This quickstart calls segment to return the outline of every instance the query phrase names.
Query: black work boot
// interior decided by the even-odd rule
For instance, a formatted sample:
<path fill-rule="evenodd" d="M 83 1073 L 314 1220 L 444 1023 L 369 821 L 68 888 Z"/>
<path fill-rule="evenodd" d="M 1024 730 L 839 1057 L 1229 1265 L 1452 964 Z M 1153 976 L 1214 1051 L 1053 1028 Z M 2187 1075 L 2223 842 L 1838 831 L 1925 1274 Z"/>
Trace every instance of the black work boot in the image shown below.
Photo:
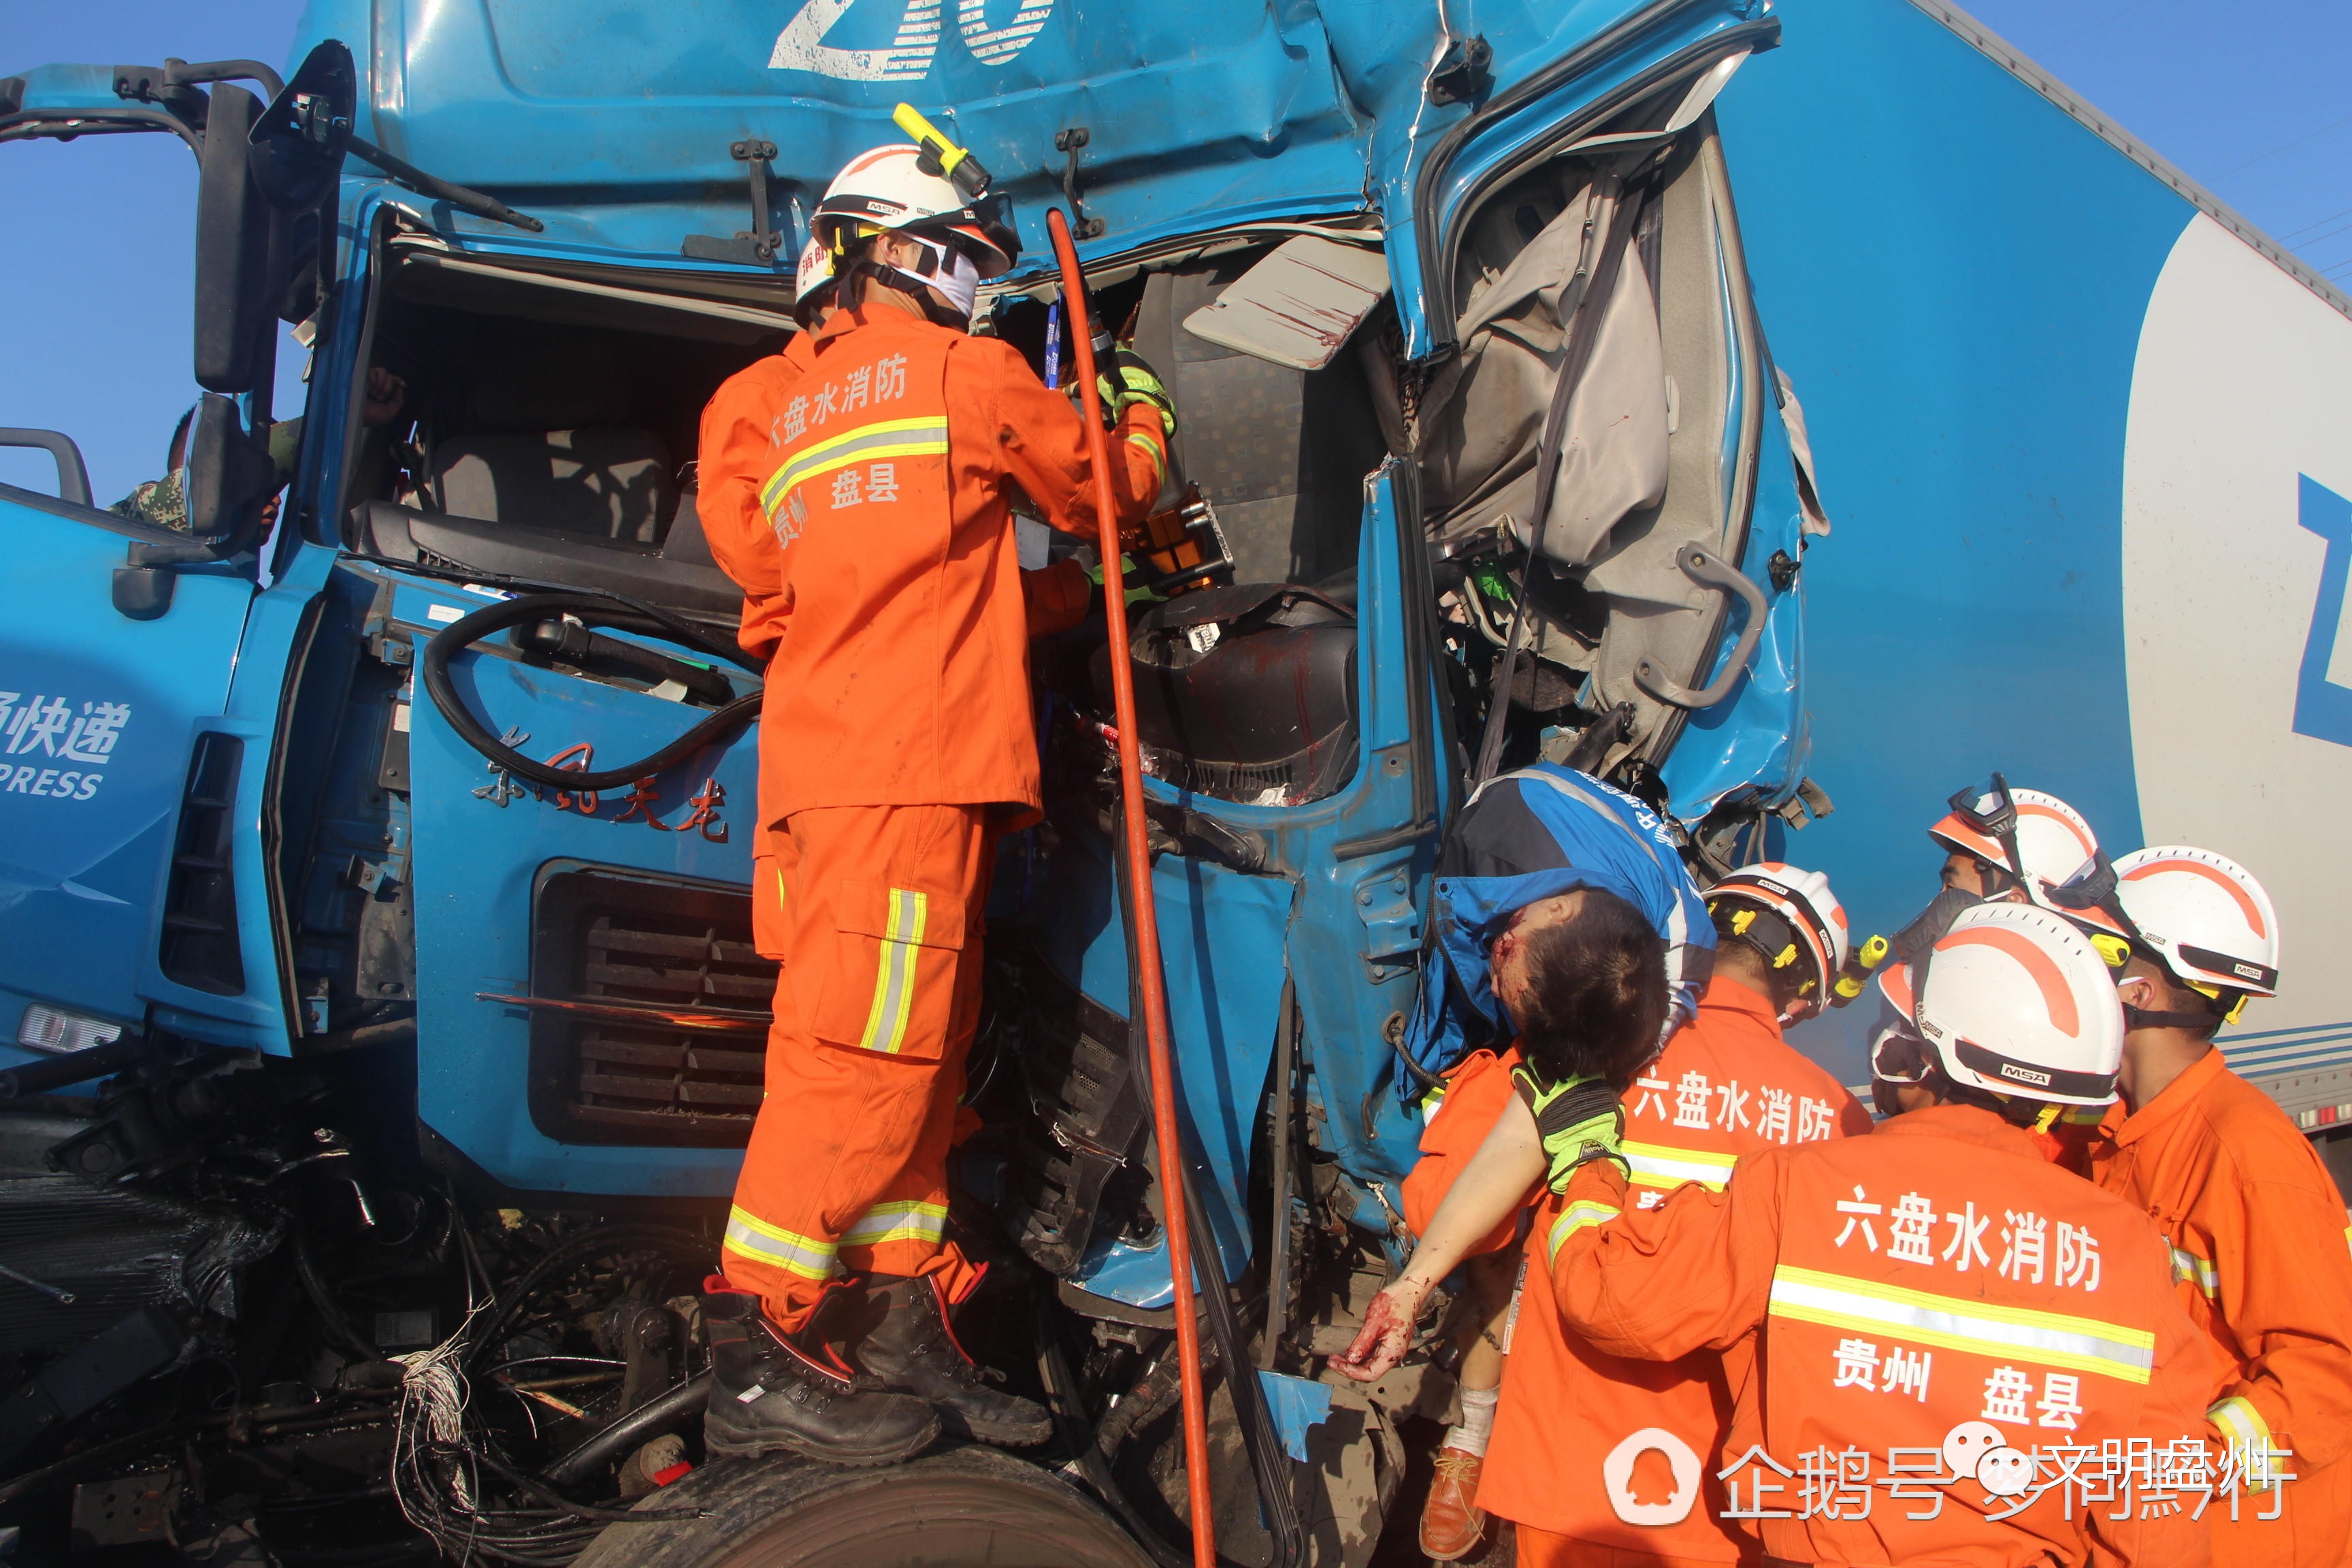
<path fill-rule="evenodd" d="M 705 1443 L 716 1454 L 742 1457 L 784 1449 L 814 1459 L 848 1466 L 879 1466 L 906 1459 L 932 1443 L 940 1422 L 925 1400 L 887 1391 L 874 1378 L 858 1376 L 845 1367 L 820 1344 L 805 1350 L 767 1319 L 757 1294 L 732 1289 L 715 1276 L 704 1288 L 703 1315 L 711 1354 L 713 1383 L 705 1416 Z"/>
<path fill-rule="evenodd" d="M 875 1275 L 867 1276 L 865 1293 L 870 1326 L 851 1350 L 860 1367 L 891 1390 L 929 1400 L 949 1433 L 1003 1447 L 1027 1447 L 1045 1442 L 1054 1433 L 1050 1415 L 1038 1403 L 990 1387 L 989 1375 L 974 1364 L 955 1337 L 936 1278 Z"/>

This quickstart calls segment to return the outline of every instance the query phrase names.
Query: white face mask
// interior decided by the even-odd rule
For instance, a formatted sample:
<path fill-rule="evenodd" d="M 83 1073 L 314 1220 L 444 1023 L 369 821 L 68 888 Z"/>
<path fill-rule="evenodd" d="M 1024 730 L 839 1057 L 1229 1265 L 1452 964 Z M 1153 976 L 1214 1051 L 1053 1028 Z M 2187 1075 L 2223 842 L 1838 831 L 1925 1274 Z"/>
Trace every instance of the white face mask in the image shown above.
<path fill-rule="evenodd" d="M 960 249 L 918 235 L 904 235 L 927 250 L 932 267 L 928 275 L 896 266 L 888 269 L 916 285 L 936 289 L 944 296 L 957 313 L 968 321 L 975 308 L 979 275 L 973 260 Z"/>

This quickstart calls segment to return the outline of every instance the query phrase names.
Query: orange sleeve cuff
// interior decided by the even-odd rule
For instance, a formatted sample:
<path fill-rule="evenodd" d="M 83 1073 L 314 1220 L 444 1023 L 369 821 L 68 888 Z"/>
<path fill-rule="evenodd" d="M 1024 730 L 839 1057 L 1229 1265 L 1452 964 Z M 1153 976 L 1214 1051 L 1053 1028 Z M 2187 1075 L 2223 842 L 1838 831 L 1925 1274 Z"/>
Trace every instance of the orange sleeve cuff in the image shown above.
<path fill-rule="evenodd" d="M 1021 573 L 1027 637 L 1034 638 L 1069 629 L 1084 619 L 1091 601 L 1093 584 L 1081 563 L 1073 557 L 1040 569 Z"/>

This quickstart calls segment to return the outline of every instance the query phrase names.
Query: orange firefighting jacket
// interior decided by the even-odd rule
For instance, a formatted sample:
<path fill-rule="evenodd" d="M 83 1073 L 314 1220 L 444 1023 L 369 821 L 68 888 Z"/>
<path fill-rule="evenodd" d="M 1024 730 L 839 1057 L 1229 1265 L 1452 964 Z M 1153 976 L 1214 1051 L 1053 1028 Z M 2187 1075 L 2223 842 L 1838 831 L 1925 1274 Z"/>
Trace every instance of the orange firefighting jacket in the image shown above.
<path fill-rule="evenodd" d="M 1493 1514 L 1587 1543 L 1700 1561 L 1732 1562 L 1755 1550 L 1719 1520 L 1726 1495 L 1711 1473 L 1720 1468 L 1733 1404 L 1726 1370 L 1747 1376 L 1745 1347 L 1735 1347 L 1736 1368 L 1710 1350 L 1664 1362 L 1612 1356 L 1564 1330 L 1549 1276 L 1547 1243 L 1563 1204 L 1553 1198 L 1539 1209 L 1507 1343 L 1503 1394 L 1480 1485 L 1478 1504 Z M 1685 1181 L 1720 1191 L 1737 1161 L 1762 1151 L 1869 1131 L 1870 1115 L 1832 1077 L 1785 1043 L 1770 1001 L 1720 973 L 1707 985 L 1692 1023 L 1676 1032 L 1628 1098 L 1625 1140 L 1638 1205 L 1651 1207 Z M 1636 1526 L 1621 1519 L 1599 1460 L 1618 1443 L 1648 1427 L 1674 1432 L 1702 1461 L 1702 1504 L 1675 1524 Z M 1654 1455 L 1647 1468 L 1629 1466 L 1628 1485 L 1647 1489 L 1667 1468 Z"/>
<path fill-rule="evenodd" d="M 1025 651 L 1026 618 L 1008 509 L 1021 494 L 1054 526 L 1093 536 L 1093 492 L 1082 419 L 1065 396 L 1045 389 L 1010 344 L 956 332 L 882 303 L 846 311 L 723 384 L 702 416 L 698 501 L 715 557 L 746 591 L 743 645 L 770 654 L 761 721 L 761 823 L 816 806 L 971 803 L 1015 807 L 1008 826 L 1034 815 L 1040 801 Z M 1111 438 L 1123 523 L 1139 521 L 1160 488 L 1166 455 L 1158 413 L 1137 404 Z"/>
<path fill-rule="evenodd" d="M 2310 1144 L 2270 1099 L 2225 1067 L 2218 1049 L 2196 1062 L 2137 1112 L 2112 1111 L 2093 1151 L 2093 1171 L 2101 1186 L 2147 1214 L 2167 1243 L 2179 1298 L 2222 1362 L 2209 1415 L 2221 1441 L 2290 1449 L 2280 1521 L 2254 1522 L 2273 1503 L 2241 1507 L 2236 1527 L 2217 1523 L 2216 1561 L 2260 1559 L 2281 1567 L 2339 1563 L 2352 1552 L 2352 1238 L 2336 1185 Z"/>
<path fill-rule="evenodd" d="M 2101 1444 L 2149 1440 L 2140 1453 L 2205 1456 L 2203 1411 L 2211 1356 L 2173 1295 L 2164 1246 L 2136 1210 L 2048 1162 L 2032 1140 L 1986 1110 L 1946 1104 L 1896 1117 L 1867 1136 L 1768 1151 L 1740 1162 L 1721 1192 L 1688 1183 L 1651 1211 L 1628 1205 L 1625 1179 L 1606 1161 L 1578 1171 L 1553 1228 L 1552 1281 L 1564 1321 L 1611 1353 L 1662 1359 L 1753 1343 L 1754 1369 L 1738 1400 L 1725 1468 L 1737 1510 L 1753 1513 L 1769 1555 L 1808 1563 L 2144 1564 L 2194 1568 L 2209 1560 L 2208 1527 L 2176 1499 L 2167 1513 L 2143 1490 L 2117 1521 L 2114 1500 L 2086 1505 L 2074 1477 L 2099 1484 Z M 1669 1452 L 1674 1495 L 1638 1495 L 1630 1507 L 1668 1510 L 1698 1494 L 1704 1458 Z M 1605 1472 L 1638 1458 L 1639 1436 L 1601 1460 Z"/>

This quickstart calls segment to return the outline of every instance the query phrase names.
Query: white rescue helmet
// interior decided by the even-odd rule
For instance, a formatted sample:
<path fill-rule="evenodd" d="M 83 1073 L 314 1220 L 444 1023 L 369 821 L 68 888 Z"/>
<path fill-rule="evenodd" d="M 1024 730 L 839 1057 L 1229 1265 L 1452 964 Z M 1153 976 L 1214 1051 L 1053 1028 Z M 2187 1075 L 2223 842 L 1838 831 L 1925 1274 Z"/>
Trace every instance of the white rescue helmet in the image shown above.
<path fill-rule="evenodd" d="M 2211 851 L 2188 847 L 2170 846 L 2145 847 L 2116 862 L 2117 900 L 2135 928 L 2134 940 L 2158 956 L 2178 981 L 2209 994 L 2226 989 L 2264 997 L 2276 995 L 2279 978 L 2278 920 L 2271 900 L 2260 882 L 2236 862 Z"/>
<path fill-rule="evenodd" d="M 793 312 L 803 327 L 814 325 L 815 315 L 829 303 L 837 279 L 833 253 L 824 242 L 813 237 L 801 251 L 797 263 Z"/>
<path fill-rule="evenodd" d="M 1977 905 L 1962 912 L 1929 953 L 1918 980 L 1915 1020 L 1946 1078 L 2000 1095 L 2063 1104 L 2102 1105 L 2113 1100 L 2124 1035 L 2123 1009 L 2106 964 L 2088 937 L 2066 918 L 2032 905 L 2001 901 Z"/>
<path fill-rule="evenodd" d="M 853 159 L 835 175 L 812 217 L 811 233 L 838 259 L 857 241 L 883 232 L 902 232 L 921 242 L 927 254 L 918 269 L 894 268 L 917 284 L 937 288 L 968 316 L 979 283 L 1005 274 L 1015 260 L 1018 247 L 1004 226 L 983 217 L 944 175 L 923 171 L 924 150 L 909 142 L 877 147 Z"/>
<path fill-rule="evenodd" d="M 1928 828 L 1931 838 L 1948 850 L 1967 854 L 2008 873 L 2031 902 L 2053 910 L 2087 930 L 2122 932 L 2122 924 L 2094 903 L 2065 904 L 2052 898 L 2053 891 L 2098 874 L 2100 850 L 2095 834 L 2081 813 L 2053 795 L 2032 789 L 2011 789 L 1997 773 L 1987 789 L 1964 789 L 1951 797 L 1948 813 Z"/>
<path fill-rule="evenodd" d="M 1793 968 L 1798 977 L 1794 998 L 1781 1016 L 1785 1024 L 1817 1015 L 1825 1004 L 1830 986 L 1845 965 L 1852 947 L 1847 917 L 1824 874 L 1778 862 L 1760 862 L 1733 871 L 1709 888 L 1705 897 L 1710 911 L 1735 939 L 1747 941 L 1778 973 Z"/>

